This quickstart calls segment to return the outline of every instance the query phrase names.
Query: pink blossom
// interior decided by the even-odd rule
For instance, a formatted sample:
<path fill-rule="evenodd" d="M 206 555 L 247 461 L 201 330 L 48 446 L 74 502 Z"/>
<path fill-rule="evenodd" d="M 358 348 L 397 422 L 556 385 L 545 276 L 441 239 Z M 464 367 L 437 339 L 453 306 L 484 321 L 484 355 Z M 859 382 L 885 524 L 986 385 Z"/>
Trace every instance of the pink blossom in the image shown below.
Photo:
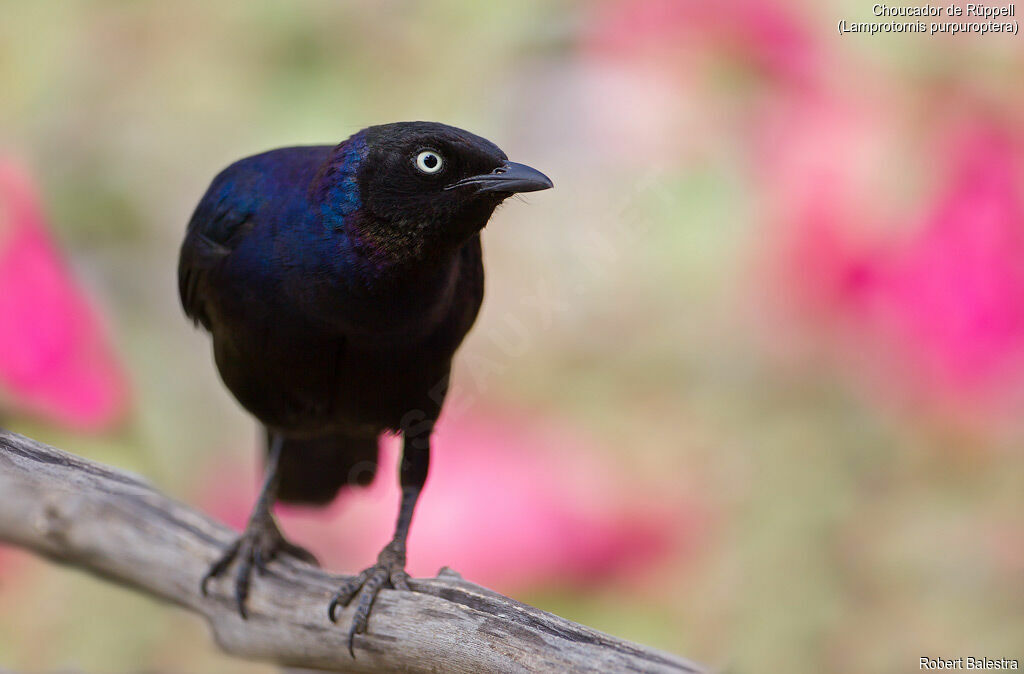
<path fill-rule="evenodd" d="M 581 96 L 588 133 L 615 162 L 632 161 L 644 169 L 678 164 L 684 157 L 722 151 L 721 138 L 736 135 L 735 122 L 743 122 L 762 100 L 790 90 L 815 89 L 829 66 L 797 8 L 774 0 L 616 0 L 593 4 L 582 39 L 573 90 Z"/>
<path fill-rule="evenodd" d="M 417 508 L 409 542 L 409 571 L 414 575 L 433 575 L 447 564 L 471 580 L 506 591 L 549 583 L 584 585 L 644 567 L 671 554 L 690 550 L 702 527 L 699 510 L 671 488 L 637 494 L 637 485 L 623 484 L 614 465 L 575 432 L 525 416 L 487 413 L 441 423 L 435 437 L 430 476 Z M 328 568 L 352 572 L 369 565 L 392 534 L 398 504 L 397 471 L 398 439 L 389 437 L 383 444 L 379 474 L 370 488 L 345 491 L 331 507 L 322 511 L 285 506 L 278 507 L 283 527 L 294 541 L 311 549 Z M 223 474 L 236 471 L 226 466 L 213 470 L 205 507 L 238 528 L 244 525 L 256 487 L 225 493 Z"/>
<path fill-rule="evenodd" d="M 962 131 L 945 154 L 951 159 L 948 184 L 926 210 L 913 234 L 893 248 L 888 265 L 879 272 L 872 313 L 881 330 L 899 346 L 900 356 L 914 360 L 920 385 L 949 395 L 984 396 L 1024 384 L 1024 210 L 1022 206 L 1020 159 L 1009 138 L 990 128 L 975 128 Z"/>
<path fill-rule="evenodd" d="M 600 5 L 591 24 L 587 46 L 593 53 L 619 57 L 646 55 L 663 59 L 668 55 L 686 53 L 697 59 L 702 52 L 717 51 L 734 54 L 749 65 L 771 76 L 792 82 L 804 80 L 818 68 L 817 47 L 803 23 L 798 8 L 773 0 L 725 0 L 718 2 L 699 0 L 618 0 Z"/>
<path fill-rule="evenodd" d="M 776 299 L 807 317 L 822 320 L 853 316 L 862 311 L 885 252 L 873 240 L 871 223 L 881 217 L 873 207 L 877 200 L 868 196 L 879 192 L 878 167 L 886 165 L 886 150 L 894 142 L 883 117 L 870 107 L 816 93 L 786 98 L 763 110 L 753 133 L 750 146 L 759 210 L 772 230 L 762 237 L 774 276 L 780 281 L 784 296 Z"/>
<path fill-rule="evenodd" d="M 0 391 L 5 407 L 80 429 L 93 430 L 112 424 L 122 413 L 128 402 L 125 382 L 96 313 L 62 259 L 49 233 L 39 198 L 28 175 L 14 163 L 0 160 Z"/>
<path fill-rule="evenodd" d="M 938 188 L 897 215 L 877 209 L 879 149 L 895 141 L 867 116 L 820 107 L 790 119 L 793 131 L 785 142 L 770 144 L 775 150 L 762 178 L 774 216 L 782 223 L 770 243 L 785 296 L 808 318 L 834 330 L 841 357 L 857 370 L 865 366 L 879 382 L 946 410 L 958 410 L 965 415 L 1007 413 L 1020 402 L 1024 386 L 1024 214 L 1021 155 L 1017 141 L 994 124 L 975 119 L 937 124 L 922 144 L 929 151 L 920 175 L 933 168 Z"/>

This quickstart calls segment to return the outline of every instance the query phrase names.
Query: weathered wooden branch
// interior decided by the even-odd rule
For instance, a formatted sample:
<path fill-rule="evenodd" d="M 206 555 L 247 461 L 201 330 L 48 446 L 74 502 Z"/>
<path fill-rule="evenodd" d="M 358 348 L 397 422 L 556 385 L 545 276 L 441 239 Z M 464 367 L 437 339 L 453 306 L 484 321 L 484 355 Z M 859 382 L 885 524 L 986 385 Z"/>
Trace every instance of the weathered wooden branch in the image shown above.
<path fill-rule="evenodd" d="M 162 494 L 140 478 L 80 458 L 0 428 L 0 541 L 26 548 L 55 561 L 79 568 L 205 616 L 221 649 L 232 655 L 290 666 L 352 672 L 656 672 L 661 673 L 704 672 L 704 668 L 677 657 L 619 639 L 515 601 L 450 574 L 412 581 L 413 593 L 383 590 L 376 601 L 367 633 L 355 637 L 356 660 L 349 655 L 344 622 L 350 618 L 351 608 L 341 615 L 338 626 L 327 621 L 326 607 L 341 578 L 293 560 L 281 559 L 254 582 L 249 600 L 249 620 L 241 620 L 230 597 L 230 583 L 212 583 L 209 598 L 199 594 L 199 579 L 235 534 L 226 526 Z"/>

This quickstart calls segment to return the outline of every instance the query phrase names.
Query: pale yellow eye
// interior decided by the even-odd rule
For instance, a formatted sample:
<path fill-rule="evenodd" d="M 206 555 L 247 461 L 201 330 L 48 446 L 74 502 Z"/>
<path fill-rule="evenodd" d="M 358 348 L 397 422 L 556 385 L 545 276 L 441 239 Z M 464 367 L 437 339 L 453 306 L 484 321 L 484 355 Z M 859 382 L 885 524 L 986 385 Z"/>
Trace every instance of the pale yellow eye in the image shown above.
<path fill-rule="evenodd" d="M 426 150 L 419 153 L 416 158 L 416 167 L 422 172 L 428 174 L 433 174 L 439 172 L 443 165 L 443 159 L 437 152 L 430 150 Z"/>

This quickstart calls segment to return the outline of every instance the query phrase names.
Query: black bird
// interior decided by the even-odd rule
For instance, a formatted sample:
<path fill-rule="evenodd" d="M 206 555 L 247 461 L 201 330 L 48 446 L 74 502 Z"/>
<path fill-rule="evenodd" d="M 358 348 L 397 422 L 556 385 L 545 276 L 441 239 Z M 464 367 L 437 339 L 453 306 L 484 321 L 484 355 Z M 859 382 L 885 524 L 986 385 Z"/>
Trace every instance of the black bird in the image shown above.
<path fill-rule="evenodd" d="M 236 560 L 235 597 L 243 618 L 252 569 L 262 570 L 279 552 L 315 562 L 310 553 L 284 540 L 271 512 L 276 501 L 321 505 L 330 502 L 343 486 L 371 482 L 378 457 L 378 435 L 388 431 L 402 433 L 401 502 L 394 536 L 372 565 L 338 590 L 327 610 L 332 621 L 339 607 L 359 597 L 348 637 L 351 651 L 355 634 L 364 632 L 373 600 L 383 586 L 409 591 L 405 547 L 414 508 L 428 473 L 431 434 L 445 398 L 452 357 L 475 320 L 484 293 L 480 233 L 497 206 L 512 194 L 552 188 L 552 182 L 536 169 L 510 161 L 494 143 L 466 131 L 438 123 L 408 122 L 367 127 L 336 146 L 288 147 L 245 158 L 229 166 L 214 179 L 191 218 L 179 258 L 179 291 L 186 314 L 212 334 L 214 357 L 222 379 L 241 404 L 266 428 L 265 480 L 245 530 L 201 580 L 202 590 Z"/>

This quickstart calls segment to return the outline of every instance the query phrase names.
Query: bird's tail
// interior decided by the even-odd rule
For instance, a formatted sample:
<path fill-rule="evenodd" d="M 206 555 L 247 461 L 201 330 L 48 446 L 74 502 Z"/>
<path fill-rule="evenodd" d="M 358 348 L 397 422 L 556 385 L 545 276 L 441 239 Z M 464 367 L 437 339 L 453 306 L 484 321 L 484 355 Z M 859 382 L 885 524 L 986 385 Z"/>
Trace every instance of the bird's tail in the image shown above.
<path fill-rule="evenodd" d="M 278 467 L 279 479 L 277 498 L 282 502 L 311 505 L 322 505 L 331 502 L 343 486 L 364 486 L 372 482 L 376 471 L 378 456 L 377 437 L 362 437 L 342 435 L 329 435 L 310 438 L 284 438 Z"/>

